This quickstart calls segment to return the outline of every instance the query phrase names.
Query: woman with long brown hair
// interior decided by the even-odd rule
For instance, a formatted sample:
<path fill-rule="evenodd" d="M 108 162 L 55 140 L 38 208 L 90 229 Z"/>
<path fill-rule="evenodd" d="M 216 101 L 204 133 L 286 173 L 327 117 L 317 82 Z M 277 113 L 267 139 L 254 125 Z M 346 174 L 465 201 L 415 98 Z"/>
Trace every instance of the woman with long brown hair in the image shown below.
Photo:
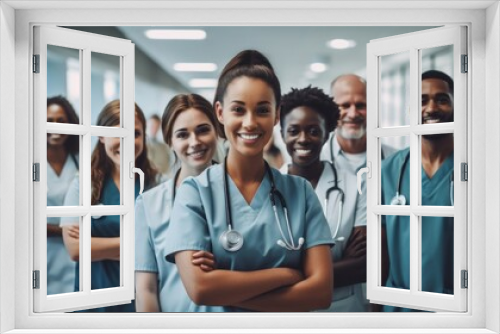
<path fill-rule="evenodd" d="M 120 216 L 93 216 L 91 224 L 91 256 L 92 260 L 91 269 L 91 289 L 93 290 L 120 286 Z M 120 138 L 100 137 L 93 151 L 91 159 L 91 185 L 92 189 L 91 200 L 91 205 L 120 205 Z M 146 122 L 143 111 L 135 104 L 135 166 L 143 170 L 145 177 L 145 189 L 150 188 L 155 185 L 156 172 L 152 167 L 147 157 L 147 151 L 145 133 Z M 79 232 L 78 225 L 70 219 L 63 219 L 61 223 L 63 227 L 63 236 L 65 244 L 71 258 L 75 261 L 79 261 Z M 100 113 L 97 120 L 97 125 L 107 127 L 120 127 L 120 103 L 117 99 L 107 104 Z M 135 312 L 135 304 L 133 303 L 122 305 L 98 308 L 87 311 L 96 312 Z M 78 201 L 79 185 L 76 179 L 65 200 L 65 205 L 75 205 Z M 77 262 L 76 268 L 75 291 L 79 291 L 79 266 Z M 139 185 L 138 178 L 136 178 L 135 197 L 138 197 Z"/>
<path fill-rule="evenodd" d="M 139 196 L 136 202 L 136 308 L 138 312 L 161 312 L 214 311 L 221 311 L 221 308 L 211 307 L 197 307 L 190 299 L 185 291 L 175 264 L 170 263 L 165 260 L 164 243 L 170 221 L 172 208 L 177 189 L 187 177 L 198 175 L 213 164 L 213 157 L 216 151 L 219 128 L 218 123 L 212 111 L 212 104 L 198 94 L 180 94 L 171 99 L 164 111 L 162 119 L 162 128 L 165 142 L 171 147 L 176 157 L 180 162 L 180 167 L 176 172 L 174 178 L 167 181 Z"/>

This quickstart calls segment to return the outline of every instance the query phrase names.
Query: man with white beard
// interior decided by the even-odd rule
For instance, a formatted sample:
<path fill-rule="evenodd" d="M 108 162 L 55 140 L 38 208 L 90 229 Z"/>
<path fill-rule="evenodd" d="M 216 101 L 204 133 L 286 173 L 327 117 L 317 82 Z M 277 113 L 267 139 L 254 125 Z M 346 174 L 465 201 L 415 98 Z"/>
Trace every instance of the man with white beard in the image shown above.
<path fill-rule="evenodd" d="M 336 130 L 332 132 L 329 139 L 322 149 L 321 160 L 331 161 L 335 166 L 339 174 L 353 174 L 355 177 L 359 169 L 366 166 L 366 82 L 362 77 L 352 74 L 338 76 L 331 84 L 331 94 L 340 111 L 338 123 Z M 371 307 L 366 297 L 366 243 L 366 213 L 361 216 L 352 216 L 355 226 L 351 236 L 344 247 L 351 249 L 350 245 L 356 245 L 358 256 L 364 253 L 364 262 L 358 262 L 358 270 L 364 270 L 364 280 L 360 281 L 345 282 L 351 287 L 357 303 L 338 300 L 338 311 L 345 312 L 353 311 L 358 312 L 378 310 L 378 307 Z M 339 184 L 347 199 L 344 204 L 344 214 L 348 214 L 355 212 L 349 208 L 359 205 L 358 201 L 363 201 L 366 209 L 366 186 L 364 181 L 362 186 L 364 190 L 362 195 L 357 194 L 357 184 Z M 382 144 L 382 160 L 397 150 Z M 343 257 L 349 257 L 351 252 L 347 252 Z M 388 267 L 384 264 L 384 271 Z M 363 244 L 363 249 L 358 247 Z"/>

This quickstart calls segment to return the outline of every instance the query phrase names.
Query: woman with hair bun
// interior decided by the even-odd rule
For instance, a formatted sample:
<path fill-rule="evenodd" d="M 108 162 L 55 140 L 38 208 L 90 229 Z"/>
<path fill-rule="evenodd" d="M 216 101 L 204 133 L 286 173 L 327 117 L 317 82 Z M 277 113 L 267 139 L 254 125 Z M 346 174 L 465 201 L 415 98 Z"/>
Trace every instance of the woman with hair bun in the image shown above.
<path fill-rule="evenodd" d="M 223 134 L 229 143 L 229 152 L 224 162 L 208 169 L 195 178 L 186 179 L 178 191 L 164 245 L 167 260 L 176 263 L 183 283 L 190 298 L 198 305 L 219 305 L 224 307 L 224 311 L 309 311 L 329 307 L 332 294 L 332 262 L 330 252 L 332 238 L 318 199 L 309 183 L 303 178 L 283 174 L 267 165 L 263 157 L 264 148 L 272 135 L 274 126 L 279 122 L 281 93 L 279 81 L 268 59 L 258 51 L 247 50 L 239 53 L 224 68 L 218 82 L 214 106 L 215 115 L 223 128 Z"/>
<path fill-rule="evenodd" d="M 219 127 L 218 123 L 212 111 L 212 104 L 198 94 L 181 94 L 172 98 L 165 109 L 162 119 L 162 128 L 165 142 L 170 147 L 181 164 L 174 177 L 139 196 L 136 202 L 136 258 L 135 262 L 136 278 L 136 312 L 156 312 L 221 311 L 221 308 L 195 305 L 188 296 L 180 279 L 176 266 L 165 261 L 164 247 L 168 225 L 171 218 L 171 212 L 177 189 L 186 177 L 199 175 L 202 171 L 213 164 L 212 160 L 216 150 Z"/>

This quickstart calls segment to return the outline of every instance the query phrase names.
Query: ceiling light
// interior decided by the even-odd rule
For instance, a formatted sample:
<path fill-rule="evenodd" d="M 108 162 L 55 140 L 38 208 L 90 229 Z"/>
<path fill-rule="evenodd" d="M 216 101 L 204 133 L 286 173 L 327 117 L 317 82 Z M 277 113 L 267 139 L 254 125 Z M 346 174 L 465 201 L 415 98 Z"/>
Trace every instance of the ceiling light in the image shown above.
<path fill-rule="evenodd" d="M 217 70 L 217 65 L 213 63 L 178 63 L 174 64 L 174 70 L 184 72 L 196 71 L 201 72 L 212 72 Z"/>
<path fill-rule="evenodd" d="M 330 48 L 337 49 L 345 49 L 352 48 L 356 46 L 356 42 L 354 40 L 340 39 L 331 39 L 327 44 Z"/>
<path fill-rule="evenodd" d="M 191 79 L 189 82 L 189 86 L 193 88 L 213 88 L 217 86 L 217 80 L 215 79 Z"/>
<path fill-rule="evenodd" d="M 326 64 L 318 62 L 310 64 L 310 70 L 316 73 L 321 73 L 325 71 L 326 71 L 327 67 Z"/>
<path fill-rule="evenodd" d="M 203 30 L 192 30 L 194 29 L 189 30 L 169 29 L 151 29 L 145 31 L 146 38 L 155 39 L 164 39 L 187 40 L 202 40 L 206 38 L 206 32 Z"/>

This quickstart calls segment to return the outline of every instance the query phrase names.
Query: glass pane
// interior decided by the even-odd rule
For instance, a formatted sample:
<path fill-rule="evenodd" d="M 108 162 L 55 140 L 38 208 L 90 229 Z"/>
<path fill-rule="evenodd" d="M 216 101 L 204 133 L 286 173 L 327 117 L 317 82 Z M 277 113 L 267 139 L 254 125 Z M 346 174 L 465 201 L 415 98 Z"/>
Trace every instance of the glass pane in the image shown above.
<path fill-rule="evenodd" d="M 80 205 L 79 186 L 79 155 L 80 137 L 76 135 L 68 135 L 51 133 L 47 133 L 47 206 Z"/>
<path fill-rule="evenodd" d="M 421 205 L 430 206 L 454 206 L 454 138 L 452 133 L 446 133 L 444 134 L 425 135 L 421 136 L 421 141 L 422 153 L 421 151 L 422 163 L 421 192 Z"/>
<path fill-rule="evenodd" d="M 421 217 L 422 235 L 421 253 L 422 261 L 422 282 L 421 291 L 449 294 L 453 294 L 453 285 L 454 253 L 453 249 L 454 245 L 454 217 Z"/>
<path fill-rule="evenodd" d="M 118 287 L 120 286 L 120 241 L 118 241 L 120 236 L 120 228 L 121 224 L 119 215 L 114 215 L 110 216 L 92 216 L 91 223 L 91 236 L 100 238 L 101 250 L 95 250 L 98 248 L 92 248 L 91 281 L 91 289 L 94 290 Z"/>
<path fill-rule="evenodd" d="M 421 57 L 422 71 L 422 87 L 421 91 L 422 97 L 422 124 L 429 124 L 449 122 L 453 122 L 453 97 L 454 93 L 453 76 L 453 46 L 443 46 L 427 49 L 422 49 L 420 53 Z"/>
<path fill-rule="evenodd" d="M 409 51 L 380 57 L 381 68 L 380 87 L 380 127 L 391 127 L 396 126 L 409 125 L 409 97 L 410 85 L 409 74 L 410 58 Z"/>
<path fill-rule="evenodd" d="M 80 87 L 80 50 L 56 46 L 47 45 L 47 87 L 48 111 L 51 109 L 49 104 L 53 105 L 52 116 L 47 118 L 47 122 L 56 122 L 80 124 L 81 115 L 80 112 L 81 92 Z"/>
<path fill-rule="evenodd" d="M 79 250 L 80 244 L 79 231 L 78 227 L 79 221 L 79 217 L 47 217 L 47 294 L 50 295 L 75 292 L 75 284 L 76 262 L 72 260 L 68 251 L 67 247 Z M 61 220 L 75 223 L 75 228 L 71 227 L 69 231 L 68 246 L 63 242 Z"/>
<path fill-rule="evenodd" d="M 121 169 L 121 153 L 120 155 L 121 139 L 118 137 L 98 137 L 92 136 L 92 144 L 93 150 L 91 164 L 91 191 L 92 195 L 91 202 L 92 205 L 121 205 L 120 179 Z"/>
<path fill-rule="evenodd" d="M 410 191 L 410 180 L 409 182 L 410 169 L 408 157 L 409 157 L 409 136 L 396 136 L 392 137 L 380 137 L 381 148 L 381 152 L 380 156 L 386 160 L 382 163 L 381 172 L 382 205 L 409 205 Z"/>
<path fill-rule="evenodd" d="M 389 264 L 385 263 L 383 255 L 381 259 L 382 269 L 383 267 L 389 265 L 389 270 L 388 278 L 385 280 L 383 276 L 381 280 L 383 286 L 409 290 L 410 286 L 410 216 L 396 216 L 388 215 L 386 216 L 382 216 L 382 223 L 385 227 L 385 231 L 387 239 L 387 251 L 390 259 Z M 382 277 L 384 274 L 382 270 Z"/>
<path fill-rule="evenodd" d="M 119 104 L 120 92 L 120 57 L 99 53 L 91 52 L 91 107 L 92 113 L 91 120 L 91 124 L 101 126 L 120 126 L 120 108 Z M 112 104 L 108 105 L 111 101 Z"/>

